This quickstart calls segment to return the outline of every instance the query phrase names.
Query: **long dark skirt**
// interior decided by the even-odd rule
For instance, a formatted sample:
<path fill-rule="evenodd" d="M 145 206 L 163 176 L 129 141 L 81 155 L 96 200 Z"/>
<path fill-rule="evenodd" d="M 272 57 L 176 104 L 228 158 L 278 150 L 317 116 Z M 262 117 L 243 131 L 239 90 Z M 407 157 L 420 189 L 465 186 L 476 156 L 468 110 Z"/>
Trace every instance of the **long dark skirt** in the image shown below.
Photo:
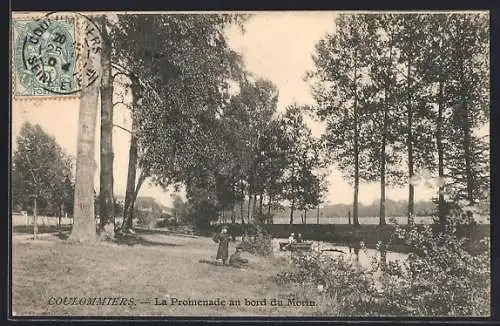
<path fill-rule="evenodd" d="M 214 240 L 219 243 L 216 259 L 220 259 L 224 261 L 224 262 L 227 261 L 228 257 L 229 237 L 227 234 L 221 234 L 217 236 Z"/>

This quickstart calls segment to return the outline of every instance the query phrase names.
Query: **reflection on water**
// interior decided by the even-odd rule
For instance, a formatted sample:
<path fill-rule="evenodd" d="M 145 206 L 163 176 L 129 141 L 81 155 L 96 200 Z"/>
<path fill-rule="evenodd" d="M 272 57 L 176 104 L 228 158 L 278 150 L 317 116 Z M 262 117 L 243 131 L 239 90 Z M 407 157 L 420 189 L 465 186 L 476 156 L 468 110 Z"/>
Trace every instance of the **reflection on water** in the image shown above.
<path fill-rule="evenodd" d="M 356 262 L 360 267 L 369 268 L 374 258 L 380 260 L 381 253 L 378 250 L 365 248 L 359 250 L 358 256 L 355 255 L 354 249 L 347 246 L 333 244 L 331 243 L 319 241 L 313 241 L 312 250 L 317 252 L 321 250 L 325 254 L 334 257 L 342 256 L 346 259 L 350 259 Z M 279 245 L 280 242 L 286 242 L 288 239 L 273 239 L 273 251 L 278 256 L 289 257 L 291 253 L 290 251 L 284 251 L 280 250 Z M 407 258 L 407 254 L 403 253 L 388 251 L 386 254 L 386 261 L 403 260 Z"/>
<path fill-rule="evenodd" d="M 352 259 L 358 259 L 360 266 L 366 268 L 370 267 L 370 265 L 374 258 L 380 261 L 381 254 L 378 250 L 374 249 L 367 249 L 369 248 L 360 249 L 357 258 L 353 248 L 352 250 L 347 246 L 340 246 L 325 242 L 317 242 L 318 250 L 331 249 L 335 249 L 345 252 L 341 253 L 334 251 L 326 251 L 324 252 L 330 255 L 344 255 L 344 257 Z M 386 254 L 386 261 L 403 260 L 407 257 L 408 254 L 389 251 Z"/>

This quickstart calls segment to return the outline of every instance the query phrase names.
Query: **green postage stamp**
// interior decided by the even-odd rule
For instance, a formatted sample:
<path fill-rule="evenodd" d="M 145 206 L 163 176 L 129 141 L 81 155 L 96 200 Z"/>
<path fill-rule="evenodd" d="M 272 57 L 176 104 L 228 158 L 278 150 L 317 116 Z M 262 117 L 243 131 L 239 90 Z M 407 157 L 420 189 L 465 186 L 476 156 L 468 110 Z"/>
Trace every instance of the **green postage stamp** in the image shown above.
<path fill-rule="evenodd" d="M 98 70 L 92 64 L 92 60 L 82 60 L 80 53 L 84 44 L 90 50 L 86 56 L 95 56 L 100 50 L 100 34 L 96 26 L 88 22 L 83 16 L 76 14 L 57 16 L 50 13 L 36 18 L 26 17 L 19 17 L 13 20 L 12 25 L 13 36 L 12 43 L 13 55 L 12 59 L 13 67 L 13 93 L 14 97 L 32 96 L 36 97 L 51 96 L 73 96 L 81 90 L 83 74 L 87 74 L 88 84 L 93 82 L 99 78 Z"/>
<path fill-rule="evenodd" d="M 14 39 L 14 73 L 15 79 L 14 96 L 42 96 L 58 94 L 71 94 L 78 91 L 76 80 L 76 60 L 75 23 L 74 19 L 57 20 L 45 18 L 30 20 L 17 20 L 13 21 Z"/>

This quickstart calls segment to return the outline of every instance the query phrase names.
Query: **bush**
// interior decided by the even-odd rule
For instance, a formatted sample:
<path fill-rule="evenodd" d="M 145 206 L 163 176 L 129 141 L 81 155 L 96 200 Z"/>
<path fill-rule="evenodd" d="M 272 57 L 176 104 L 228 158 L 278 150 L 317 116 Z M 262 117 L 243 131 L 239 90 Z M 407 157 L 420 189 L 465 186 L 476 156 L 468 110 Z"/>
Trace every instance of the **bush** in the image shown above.
<path fill-rule="evenodd" d="M 242 241 L 240 245 L 243 250 L 250 253 L 266 256 L 272 254 L 272 238 L 270 234 L 261 226 L 256 225 L 253 231 L 251 236 L 244 235 Z"/>
<path fill-rule="evenodd" d="M 328 257 L 320 253 L 313 253 L 296 255 L 292 257 L 293 270 L 277 274 L 276 281 L 281 284 L 287 283 L 308 284 L 312 287 L 323 286 L 335 309 L 344 315 L 398 315 L 421 316 L 485 316 L 490 314 L 490 272 L 489 239 L 485 238 L 480 242 L 484 249 L 478 254 L 470 252 L 466 247 L 467 239 L 457 236 L 455 219 L 451 219 L 444 232 L 434 232 L 430 225 L 419 228 L 415 226 L 396 226 L 395 238 L 403 241 L 410 249 L 410 253 L 406 259 L 386 264 L 382 261 L 374 261 L 373 268 L 369 270 L 357 268 L 352 262 L 341 257 Z M 379 243 L 378 249 L 383 251 L 391 249 L 391 243 Z"/>

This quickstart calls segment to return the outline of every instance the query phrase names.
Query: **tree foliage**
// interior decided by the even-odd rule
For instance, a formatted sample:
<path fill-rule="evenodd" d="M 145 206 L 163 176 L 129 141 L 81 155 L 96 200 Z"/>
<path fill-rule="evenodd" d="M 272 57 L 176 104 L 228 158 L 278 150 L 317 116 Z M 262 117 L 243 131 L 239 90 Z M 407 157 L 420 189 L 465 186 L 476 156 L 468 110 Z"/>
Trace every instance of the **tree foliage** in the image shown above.
<path fill-rule="evenodd" d="M 13 207 L 28 211 L 33 211 L 33 200 L 36 196 L 38 213 L 56 216 L 66 213 L 72 213 L 74 190 L 72 168 L 72 159 L 57 143 L 54 137 L 45 132 L 39 125 L 33 125 L 27 122 L 22 127 L 19 135 L 16 140 L 16 148 L 13 154 L 12 163 L 12 173 Z"/>
<path fill-rule="evenodd" d="M 444 222 L 444 193 L 473 202 L 483 198 L 488 191 L 488 144 L 474 135 L 474 130 L 486 124 L 488 115 L 488 52 L 487 17 L 482 14 L 455 14 L 343 14 L 338 17 L 335 31 L 318 42 L 314 56 L 315 67 L 308 75 L 317 104 L 313 110 L 327 125 L 324 141 L 331 151 L 331 159 L 343 172 L 347 179 L 355 182 L 354 210 L 357 210 L 358 181 L 370 182 L 379 181 L 381 186 L 379 222 L 385 224 L 385 185 L 409 185 L 408 216 L 410 221 L 414 212 L 414 178 L 425 171 L 439 174 L 439 214 Z"/>

